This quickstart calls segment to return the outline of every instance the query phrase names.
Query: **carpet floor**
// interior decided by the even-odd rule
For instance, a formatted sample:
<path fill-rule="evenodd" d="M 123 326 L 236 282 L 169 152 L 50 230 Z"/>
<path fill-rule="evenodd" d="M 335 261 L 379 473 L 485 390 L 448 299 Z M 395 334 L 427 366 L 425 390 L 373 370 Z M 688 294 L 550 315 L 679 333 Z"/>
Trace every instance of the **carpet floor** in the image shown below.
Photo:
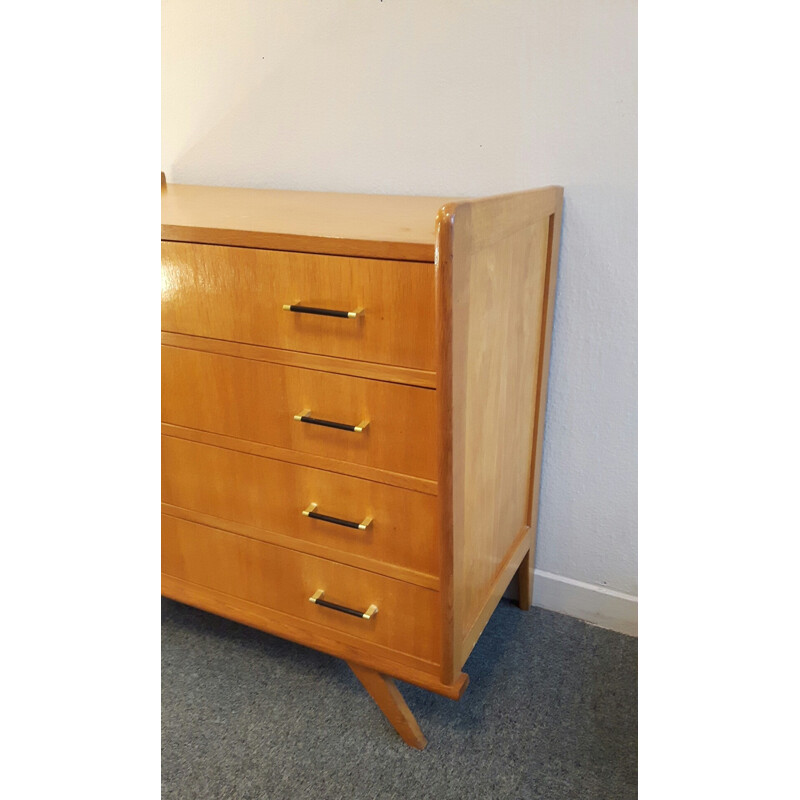
<path fill-rule="evenodd" d="M 397 683 L 429 742 L 426 751 L 415 751 L 404 744 L 343 661 L 166 599 L 162 601 L 162 796 L 164 800 L 253 800 L 470 799 L 626 800 L 637 795 L 637 640 L 538 608 L 523 612 L 508 600 L 502 600 L 466 664 L 471 683 L 458 703 L 403 683 Z"/>

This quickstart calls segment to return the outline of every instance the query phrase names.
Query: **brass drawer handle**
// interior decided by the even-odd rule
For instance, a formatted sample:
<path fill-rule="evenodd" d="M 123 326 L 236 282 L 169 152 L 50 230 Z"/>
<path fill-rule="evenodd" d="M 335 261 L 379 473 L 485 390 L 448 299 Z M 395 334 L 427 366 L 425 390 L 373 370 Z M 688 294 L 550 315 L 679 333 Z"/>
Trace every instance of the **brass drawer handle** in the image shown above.
<path fill-rule="evenodd" d="M 307 517 L 323 521 L 350 528 L 361 530 L 365 530 L 373 523 L 373 518 L 367 517 L 360 523 L 346 520 L 322 514 L 316 511 L 317 503 L 312 503 L 301 513 Z"/>
<path fill-rule="evenodd" d="M 363 420 L 357 425 L 350 425 L 342 423 L 310 417 L 311 409 L 305 409 L 298 414 L 294 415 L 294 420 L 305 423 L 338 429 L 353 432 L 362 432 L 369 426 L 369 420 Z"/>
<path fill-rule="evenodd" d="M 370 605 L 366 612 L 362 612 L 323 600 L 324 592 L 322 589 L 318 589 L 309 599 L 309 601 L 318 605 L 334 610 L 368 620 L 378 612 L 378 607 L 374 604 Z"/>
<path fill-rule="evenodd" d="M 349 319 L 354 319 L 364 314 L 364 308 L 360 307 L 353 311 L 345 311 L 313 307 L 307 306 L 303 306 L 298 303 L 286 304 L 282 306 L 283 310 L 298 313 L 334 317 Z"/>

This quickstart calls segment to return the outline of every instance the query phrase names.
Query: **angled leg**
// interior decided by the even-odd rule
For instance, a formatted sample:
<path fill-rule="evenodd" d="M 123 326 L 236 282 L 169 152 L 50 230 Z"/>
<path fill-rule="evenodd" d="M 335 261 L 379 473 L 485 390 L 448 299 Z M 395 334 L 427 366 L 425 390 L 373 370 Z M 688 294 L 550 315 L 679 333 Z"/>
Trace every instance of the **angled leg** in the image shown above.
<path fill-rule="evenodd" d="M 426 747 L 427 741 L 413 715 L 399 691 L 393 679 L 373 669 L 348 661 L 348 664 L 359 680 L 403 740 L 410 746 L 420 750 Z"/>
<path fill-rule="evenodd" d="M 529 550 L 523 558 L 517 572 L 518 584 L 518 599 L 519 607 L 523 610 L 529 610 L 532 602 L 533 576 L 531 550 Z"/>

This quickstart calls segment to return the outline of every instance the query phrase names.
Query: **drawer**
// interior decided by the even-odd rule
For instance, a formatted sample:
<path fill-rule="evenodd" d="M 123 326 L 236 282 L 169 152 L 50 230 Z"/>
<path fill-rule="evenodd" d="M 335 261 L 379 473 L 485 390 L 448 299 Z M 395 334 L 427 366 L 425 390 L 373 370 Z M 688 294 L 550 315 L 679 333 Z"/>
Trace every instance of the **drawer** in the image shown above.
<path fill-rule="evenodd" d="M 434 663 L 439 663 L 440 639 L 438 592 L 213 528 L 162 515 L 162 570 L 165 574 L 237 597 L 324 627 L 333 633 L 338 632 Z M 362 612 L 374 604 L 379 610 L 368 620 L 317 605 L 308 599 L 321 589 L 324 600 Z"/>
<path fill-rule="evenodd" d="M 439 576 L 439 551 L 436 530 L 437 499 L 433 496 L 356 478 L 164 435 L 162 439 L 162 499 L 164 503 L 290 537 L 312 545 L 336 549 L 346 558 L 353 555 L 399 566 L 431 576 Z M 365 530 L 302 515 L 312 502 L 317 504 L 313 512 L 356 524 L 370 520 Z"/>
<path fill-rule="evenodd" d="M 436 479 L 435 390 L 352 377 L 224 355 L 169 346 L 162 346 L 162 421 L 169 423 L 432 480 Z M 355 426 L 365 421 L 369 424 L 360 432 L 300 422 L 293 418 L 305 411 L 313 418 Z"/>
<path fill-rule="evenodd" d="M 391 261 L 170 242 L 162 243 L 162 330 L 291 350 L 429 370 L 435 370 L 434 301 L 434 267 L 431 263 Z M 353 319 L 287 311 L 282 306 L 295 304 L 329 310 L 364 311 Z"/>

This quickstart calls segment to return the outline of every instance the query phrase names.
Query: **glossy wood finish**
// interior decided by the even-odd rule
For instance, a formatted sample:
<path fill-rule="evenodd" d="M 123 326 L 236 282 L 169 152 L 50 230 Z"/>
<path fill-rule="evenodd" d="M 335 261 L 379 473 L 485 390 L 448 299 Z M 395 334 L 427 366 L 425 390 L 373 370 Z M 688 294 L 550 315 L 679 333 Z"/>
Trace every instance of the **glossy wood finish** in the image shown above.
<path fill-rule="evenodd" d="M 162 246 L 162 330 L 304 352 L 427 370 L 435 368 L 433 340 L 433 265 L 404 262 L 165 242 Z M 284 310 L 285 303 L 343 311 L 364 310 L 354 319 L 296 313 Z"/>
<path fill-rule="evenodd" d="M 439 662 L 439 626 L 437 593 L 414 585 L 210 527 L 162 515 L 162 571 L 167 575 L 263 606 L 379 647 L 387 655 L 398 658 L 406 654 L 433 670 Z M 380 609 L 371 620 L 366 620 L 310 603 L 309 599 L 319 588 L 324 590 L 326 600 L 365 612 L 372 603 Z"/>
<path fill-rule="evenodd" d="M 452 671 L 462 666 L 511 577 L 533 545 L 530 529 L 535 527 L 531 505 L 539 432 L 535 431 L 541 391 L 544 325 L 548 319 L 548 287 L 555 284 L 552 266 L 554 220 L 564 197 L 558 187 L 448 206 L 440 214 L 437 256 L 437 296 L 441 385 L 446 387 L 438 405 L 441 437 L 440 483 L 443 564 L 452 559 L 452 586 L 443 572 L 442 597 L 445 636 L 452 631 L 453 641 L 442 644 L 447 659 L 452 651 Z"/>
<path fill-rule="evenodd" d="M 259 346 L 189 335 L 162 332 L 161 338 L 162 344 L 262 361 L 356 377 L 360 377 L 426 388 L 436 388 L 436 374 L 432 371 L 412 369 L 393 365 L 379 364 L 288 350 Z"/>
<path fill-rule="evenodd" d="M 396 729 L 411 746 L 424 747 L 424 737 L 391 678 L 398 678 L 452 698 L 461 697 L 468 680 L 461 669 L 515 572 L 519 575 L 520 607 L 530 607 L 545 408 L 563 193 L 558 187 L 473 201 L 329 195 L 162 185 L 163 291 L 163 594 L 346 659 Z M 362 435 L 297 423 L 292 417 L 308 408 L 314 416 L 352 425 L 370 419 Z M 345 519 L 374 518 L 365 532 L 303 517 L 300 511 L 313 501 L 321 512 Z M 297 303 L 366 313 L 355 320 L 292 314 L 281 306 Z M 307 602 L 318 588 L 326 600 L 363 611 L 375 602 L 379 612 L 369 621 Z"/>
<path fill-rule="evenodd" d="M 242 523 L 236 532 L 244 532 L 268 542 L 296 547 L 302 542 L 304 551 L 389 575 L 438 589 L 439 557 L 435 516 L 436 497 L 355 478 L 171 437 L 162 437 L 162 501 L 175 507 L 172 513 L 181 514 L 181 509 L 199 512 L 215 520 L 215 526 L 231 531 L 226 522 Z M 313 501 L 321 513 L 358 522 L 367 517 L 373 519 L 368 528 L 362 531 L 303 516 L 302 511 Z M 405 568 L 402 572 L 393 570 L 395 566 Z"/>
<path fill-rule="evenodd" d="M 387 196 L 244 189 L 170 184 L 162 195 L 162 240 L 209 243 L 242 247 L 430 262 L 434 259 L 434 224 L 438 207 L 454 198 Z"/>
<path fill-rule="evenodd" d="M 387 471 L 314 454 L 310 454 L 205 431 L 162 423 L 162 434 L 248 453 L 281 461 L 352 476 L 435 496 L 437 492 L 436 482 L 400 473 Z"/>
<path fill-rule="evenodd" d="M 177 518 L 226 531 L 309 554 L 332 561 L 349 565 L 366 571 L 380 574 L 438 592 L 440 585 L 439 578 L 433 575 L 417 571 L 385 561 L 377 561 L 368 555 L 334 548 L 318 542 L 265 530 L 243 523 L 224 519 L 198 511 L 183 508 L 162 502 L 162 513 Z"/>
<path fill-rule="evenodd" d="M 162 346 L 162 418 L 164 422 L 340 460 L 416 476 L 430 480 L 436 477 L 435 397 L 432 390 L 336 375 L 188 349 Z M 368 421 L 369 425 L 361 434 L 298 422 L 293 417 L 309 409 L 313 417 L 353 425 Z"/>
<path fill-rule="evenodd" d="M 258 629 L 322 651 L 339 658 L 364 664 L 384 673 L 453 700 L 460 699 L 469 683 L 469 677 L 462 672 L 448 685 L 439 680 L 439 669 L 409 656 L 385 650 L 367 642 L 330 629 L 210 588 L 176 578 L 162 573 L 161 580 L 162 595 Z"/>
<path fill-rule="evenodd" d="M 441 572 L 440 583 L 440 612 L 442 620 L 442 669 L 441 678 L 444 683 L 452 682 L 457 671 L 455 649 L 455 591 L 453 569 L 453 427 L 452 337 L 453 333 L 452 319 L 453 221 L 456 206 L 448 203 L 439 210 L 436 221 L 436 251 L 435 274 L 436 309 L 436 343 L 438 359 L 436 399 L 439 443 L 437 492 L 439 499 L 438 519 Z"/>
<path fill-rule="evenodd" d="M 352 662 L 348 662 L 351 669 L 403 740 L 410 746 L 422 750 L 427 746 L 427 741 L 413 715 L 399 691 L 392 678 L 367 667 Z"/>

